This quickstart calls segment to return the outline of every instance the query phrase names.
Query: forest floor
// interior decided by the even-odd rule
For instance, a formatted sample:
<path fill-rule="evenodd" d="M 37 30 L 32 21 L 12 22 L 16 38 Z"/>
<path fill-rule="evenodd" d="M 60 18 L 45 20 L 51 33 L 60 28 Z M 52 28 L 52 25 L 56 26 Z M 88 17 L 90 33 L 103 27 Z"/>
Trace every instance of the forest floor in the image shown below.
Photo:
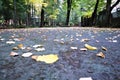
<path fill-rule="evenodd" d="M 0 32 L 0 80 L 82 80 L 82 78 L 90 77 L 94 80 L 120 80 L 120 30 L 119 28 L 115 29 L 111 28 L 79 28 L 72 27 L 70 28 L 37 28 L 17 29 L 1 29 Z M 58 55 L 59 59 L 55 62 L 50 64 L 43 62 L 34 60 L 30 57 L 24 58 L 26 57 L 21 56 L 22 54 L 27 52 L 31 52 L 34 55 L 44 55 L 53 54 Z M 85 44 L 89 44 L 89 45 L 97 47 L 97 49 L 95 50 L 86 50 L 85 45 Z M 39 51 L 35 51 L 34 47 L 32 46 L 40 44 L 44 49 Z M 24 48 L 13 50 L 13 48 L 14 48 L 20 44 L 22 44 L 22 47 L 28 47 L 23 49 Z M 19 54 L 18 56 L 12 57 L 14 56 L 9 54 L 12 52 L 15 52 Z M 99 57 L 95 55 L 99 53 L 99 52 L 103 52 L 103 56 Z M 10 43 L 8 42 L 13 41 Z"/>

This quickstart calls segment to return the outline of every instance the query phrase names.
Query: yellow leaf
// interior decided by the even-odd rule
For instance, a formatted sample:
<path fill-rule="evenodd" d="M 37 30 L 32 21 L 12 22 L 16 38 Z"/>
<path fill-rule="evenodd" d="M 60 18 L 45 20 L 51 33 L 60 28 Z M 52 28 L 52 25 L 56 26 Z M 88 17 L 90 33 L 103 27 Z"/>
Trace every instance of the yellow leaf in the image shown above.
<path fill-rule="evenodd" d="M 42 3 L 43 6 L 46 7 L 49 5 L 46 3 Z"/>
<path fill-rule="evenodd" d="M 85 47 L 90 50 L 96 50 L 97 48 L 87 44 L 85 44 Z"/>
<path fill-rule="evenodd" d="M 18 46 L 17 47 L 21 49 L 23 46 L 23 44 L 18 44 Z"/>
<path fill-rule="evenodd" d="M 35 59 L 36 61 L 40 61 L 44 62 L 48 64 L 51 64 L 55 62 L 59 59 L 57 55 L 53 54 L 48 54 L 50 55 L 42 55 L 36 56 L 32 56 L 32 59 Z"/>

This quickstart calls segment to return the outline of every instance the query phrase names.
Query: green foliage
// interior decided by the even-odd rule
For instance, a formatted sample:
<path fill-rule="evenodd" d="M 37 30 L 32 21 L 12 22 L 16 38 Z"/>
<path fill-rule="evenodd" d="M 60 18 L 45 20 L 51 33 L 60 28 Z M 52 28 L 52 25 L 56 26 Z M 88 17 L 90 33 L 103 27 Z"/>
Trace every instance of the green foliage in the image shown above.
<path fill-rule="evenodd" d="M 46 22 L 50 22 L 54 20 L 56 23 L 57 24 L 61 24 L 63 25 L 65 23 L 67 11 L 67 0 L 15 0 L 16 1 L 16 5 L 15 5 L 13 1 L 15 1 L 13 0 L 0 0 L 0 17 L 2 17 L 2 15 L 5 20 L 13 19 L 14 15 L 14 10 L 15 12 L 14 7 L 16 6 L 16 12 L 17 20 L 27 21 L 26 20 L 26 18 L 29 17 L 31 18 L 31 14 L 32 4 L 33 6 L 33 10 L 34 14 L 33 17 L 38 16 L 36 17 L 40 17 L 42 7 L 44 9 L 45 13 L 45 18 Z M 72 0 L 72 8 L 70 16 L 70 24 L 74 25 L 75 24 L 79 23 L 80 21 L 81 16 L 84 16 L 91 17 L 93 11 L 96 3 L 96 0 Z M 104 9 L 105 9 L 106 5 L 106 4 L 104 0 L 100 0 L 98 10 L 97 14 L 98 13 Z M 27 15 L 29 12 L 29 16 Z"/>

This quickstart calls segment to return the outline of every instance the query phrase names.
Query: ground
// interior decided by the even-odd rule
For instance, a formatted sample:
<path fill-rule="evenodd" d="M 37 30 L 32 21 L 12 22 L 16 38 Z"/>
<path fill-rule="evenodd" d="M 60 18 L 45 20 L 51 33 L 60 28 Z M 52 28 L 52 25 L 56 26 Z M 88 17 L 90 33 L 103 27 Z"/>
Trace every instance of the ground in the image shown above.
<path fill-rule="evenodd" d="M 38 28 L 18 29 L 1 29 L 0 32 L 0 80 L 78 80 L 83 77 L 90 77 L 94 80 L 120 80 L 120 57 L 120 29 L 100 28 L 78 28 L 72 27 L 70 28 Z M 38 55 L 57 54 L 59 58 L 59 60 L 52 64 L 48 64 L 44 62 L 38 62 L 32 59 L 30 58 L 32 57 L 25 58 L 20 55 L 24 53 L 29 51 L 36 55 Z M 13 50 L 11 49 L 19 44 L 23 44 L 26 47 L 28 47 L 32 49 L 30 51 L 25 49 L 23 50 L 21 49 L 17 50 Z M 80 50 L 80 49 L 85 47 L 85 44 L 88 44 L 97 47 L 97 50 L 90 50 L 84 51 Z M 32 46 L 38 44 L 44 45 L 45 51 L 41 51 L 39 52 L 34 50 Z M 12 51 L 19 53 L 19 56 L 12 57 L 10 54 L 11 50 Z M 95 55 L 99 53 L 99 52 L 103 52 L 105 56 L 105 58 L 99 57 Z M 10 40 L 15 42 L 15 44 L 7 44 L 6 42 Z M 103 50 L 101 46 L 103 46 L 108 50 Z M 75 49 L 72 48 L 77 48 Z"/>

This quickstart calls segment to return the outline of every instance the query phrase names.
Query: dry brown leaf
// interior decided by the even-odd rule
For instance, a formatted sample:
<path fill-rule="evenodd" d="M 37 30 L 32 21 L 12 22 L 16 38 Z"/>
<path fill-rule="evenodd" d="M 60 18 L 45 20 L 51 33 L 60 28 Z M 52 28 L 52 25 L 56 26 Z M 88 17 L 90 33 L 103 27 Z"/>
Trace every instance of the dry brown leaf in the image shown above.
<path fill-rule="evenodd" d="M 96 54 L 96 56 L 103 58 L 105 58 L 105 56 L 103 52 L 98 52 L 100 53 Z"/>
<path fill-rule="evenodd" d="M 11 53 L 10 51 L 10 56 L 14 56 L 12 57 L 17 56 L 18 56 L 18 53 L 12 51 Z"/>
<path fill-rule="evenodd" d="M 13 47 L 12 50 L 18 50 L 18 47 Z"/>

